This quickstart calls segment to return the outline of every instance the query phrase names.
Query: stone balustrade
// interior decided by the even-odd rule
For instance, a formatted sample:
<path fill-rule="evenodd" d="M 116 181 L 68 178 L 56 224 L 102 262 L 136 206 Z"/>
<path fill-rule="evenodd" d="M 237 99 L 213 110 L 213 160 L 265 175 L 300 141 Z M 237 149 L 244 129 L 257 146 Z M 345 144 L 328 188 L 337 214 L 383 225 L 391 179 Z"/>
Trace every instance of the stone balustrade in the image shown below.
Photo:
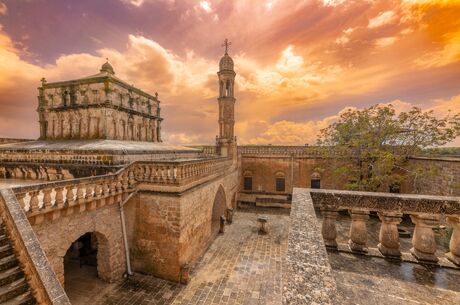
<path fill-rule="evenodd" d="M 232 159 L 222 158 L 213 158 L 209 159 L 198 159 L 183 161 L 148 162 L 142 161 L 134 162 L 113 174 L 30 185 L 13 188 L 17 199 L 32 224 L 37 224 L 47 220 L 53 220 L 59 217 L 94 209 L 119 202 L 125 198 L 138 187 L 140 182 L 147 187 L 166 186 L 171 187 L 165 191 L 179 191 L 187 188 L 197 183 L 201 183 L 225 172 L 233 163 Z"/>
<path fill-rule="evenodd" d="M 452 225 L 453 233 L 450 240 L 449 251 L 445 256 L 454 264 L 460 266 L 460 197 L 451 197 L 416 195 L 406 195 L 383 193 L 362 192 L 327 190 L 316 190 L 310 189 L 309 191 L 315 207 L 321 210 L 322 218 L 322 233 L 326 248 L 337 249 L 337 235 L 336 222 L 339 210 L 348 210 L 351 218 L 351 222 L 349 234 L 349 250 L 364 253 L 368 251 L 367 236 L 367 224 L 370 212 L 376 212 L 381 222 L 379 236 L 378 250 L 384 257 L 395 258 L 400 258 L 402 254 L 400 248 L 398 225 L 402 220 L 403 215 L 409 215 L 415 226 L 413 234 L 411 253 L 416 260 L 421 262 L 438 263 L 439 259 L 436 254 L 436 243 L 433 229 L 439 226 L 444 219 Z"/>
<path fill-rule="evenodd" d="M 116 203 L 127 197 L 130 192 L 134 191 L 136 182 L 134 178 L 135 174 L 135 166 L 132 164 L 113 174 L 77 179 L 68 180 L 17 187 L 13 189 L 17 199 L 32 224 L 40 223 L 47 219 L 52 220 L 64 215 L 95 209 L 95 208 Z"/>
<path fill-rule="evenodd" d="M 232 160 L 225 158 L 212 158 L 210 159 L 183 161 L 170 161 L 150 163 L 146 162 L 140 162 L 136 163 L 137 167 L 136 176 L 137 181 L 142 182 L 146 182 L 154 184 L 163 185 L 181 186 L 205 178 L 210 177 L 215 174 L 220 174 L 229 168 L 232 164 Z"/>

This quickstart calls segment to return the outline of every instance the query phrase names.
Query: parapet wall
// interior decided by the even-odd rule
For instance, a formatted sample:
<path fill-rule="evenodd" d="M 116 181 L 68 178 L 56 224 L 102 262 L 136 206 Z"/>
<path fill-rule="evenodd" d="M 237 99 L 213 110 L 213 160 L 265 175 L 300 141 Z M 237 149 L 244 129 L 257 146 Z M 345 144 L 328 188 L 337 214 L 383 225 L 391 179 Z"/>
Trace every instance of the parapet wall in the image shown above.
<path fill-rule="evenodd" d="M 332 275 L 332 271 L 329 263 L 328 256 L 321 234 L 320 224 L 317 219 L 310 194 L 308 190 L 296 188 L 293 191 L 291 214 L 290 213 L 291 221 L 288 242 L 288 251 L 285 259 L 283 262 L 283 305 L 294 304 L 333 304 L 336 293 L 336 284 Z"/>

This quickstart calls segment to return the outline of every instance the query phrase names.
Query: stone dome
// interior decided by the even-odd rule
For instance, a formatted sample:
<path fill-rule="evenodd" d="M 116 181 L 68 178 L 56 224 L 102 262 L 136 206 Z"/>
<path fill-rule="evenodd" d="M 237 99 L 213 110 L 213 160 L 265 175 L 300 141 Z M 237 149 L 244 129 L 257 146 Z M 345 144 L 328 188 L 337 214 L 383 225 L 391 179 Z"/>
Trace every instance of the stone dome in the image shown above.
<path fill-rule="evenodd" d="M 221 59 L 219 63 L 219 67 L 221 71 L 224 70 L 233 70 L 234 66 L 234 63 L 231 57 L 227 54 L 225 54 Z"/>
<path fill-rule="evenodd" d="M 103 64 L 100 70 L 100 72 L 107 72 L 113 74 L 115 74 L 113 67 L 107 62 Z"/>

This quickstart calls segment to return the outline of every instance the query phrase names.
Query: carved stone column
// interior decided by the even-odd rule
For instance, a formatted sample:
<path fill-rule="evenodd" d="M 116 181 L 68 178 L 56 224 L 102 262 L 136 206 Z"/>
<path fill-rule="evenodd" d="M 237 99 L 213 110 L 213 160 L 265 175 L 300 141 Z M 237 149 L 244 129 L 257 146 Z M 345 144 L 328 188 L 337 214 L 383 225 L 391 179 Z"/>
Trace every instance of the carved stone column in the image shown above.
<path fill-rule="evenodd" d="M 453 231 L 449 245 L 449 248 L 450 252 L 446 254 L 446 257 L 455 264 L 460 266 L 460 217 L 456 217 L 450 216 L 447 219 L 448 223 L 452 225 L 453 229 Z"/>
<path fill-rule="evenodd" d="M 351 220 L 349 246 L 352 251 L 361 252 L 367 252 L 367 227 L 366 225 L 369 218 L 369 211 L 365 210 L 359 210 L 352 209 L 350 212 Z"/>
<path fill-rule="evenodd" d="M 378 248 L 384 256 L 397 257 L 401 257 L 399 235 L 398 230 L 398 226 L 402 220 L 403 214 L 398 212 L 379 212 L 378 215 L 381 221 L 381 225 L 379 235 L 379 241 Z"/>
<path fill-rule="evenodd" d="M 414 234 L 412 240 L 413 247 L 410 251 L 418 260 L 432 262 L 437 262 L 438 260 L 435 254 L 436 250 L 436 244 L 434 235 L 433 228 L 437 226 L 439 222 L 440 216 L 432 214 L 419 214 L 417 215 L 410 215 L 411 219 L 415 226 Z"/>
<path fill-rule="evenodd" d="M 337 249 L 337 244 L 336 240 L 337 234 L 336 228 L 337 210 L 336 208 L 324 207 L 322 210 L 323 221 L 322 224 L 322 234 L 326 247 L 332 249 Z"/>

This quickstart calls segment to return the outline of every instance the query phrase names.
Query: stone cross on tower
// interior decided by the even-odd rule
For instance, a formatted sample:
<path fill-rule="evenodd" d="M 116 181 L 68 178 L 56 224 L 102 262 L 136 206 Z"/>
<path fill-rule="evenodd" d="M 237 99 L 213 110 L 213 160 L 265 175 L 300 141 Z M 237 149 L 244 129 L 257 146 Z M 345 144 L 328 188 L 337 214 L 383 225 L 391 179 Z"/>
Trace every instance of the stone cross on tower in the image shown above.
<path fill-rule="evenodd" d="M 232 43 L 227 40 L 229 39 L 225 39 L 223 45 L 222 43 L 222 47 L 225 47 L 225 55 L 228 55 L 228 49 L 229 47 Z"/>

